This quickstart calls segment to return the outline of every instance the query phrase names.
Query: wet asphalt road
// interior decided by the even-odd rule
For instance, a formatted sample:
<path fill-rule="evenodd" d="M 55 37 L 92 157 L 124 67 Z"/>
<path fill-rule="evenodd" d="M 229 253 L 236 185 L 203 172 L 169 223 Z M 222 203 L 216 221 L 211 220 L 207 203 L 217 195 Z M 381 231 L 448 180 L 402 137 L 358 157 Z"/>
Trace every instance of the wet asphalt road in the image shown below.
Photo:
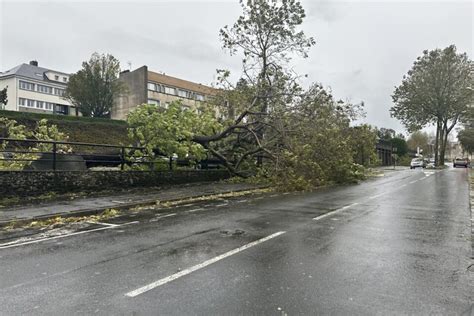
<path fill-rule="evenodd" d="M 31 314 L 62 315 L 79 314 L 226 315 L 402 314 L 460 314 L 471 310 L 474 299 L 474 273 L 467 270 L 472 261 L 471 226 L 468 194 L 467 169 L 450 169 L 439 171 L 410 170 L 387 172 L 385 176 L 356 185 L 324 189 L 314 192 L 239 198 L 171 208 L 166 214 L 140 215 L 133 219 L 140 222 L 117 226 L 101 226 L 85 233 L 0 249 L 0 314 Z M 130 298 L 131 293 L 148 285 L 149 289 Z M 113 222 L 118 225 L 125 221 L 120 219 Z"/>

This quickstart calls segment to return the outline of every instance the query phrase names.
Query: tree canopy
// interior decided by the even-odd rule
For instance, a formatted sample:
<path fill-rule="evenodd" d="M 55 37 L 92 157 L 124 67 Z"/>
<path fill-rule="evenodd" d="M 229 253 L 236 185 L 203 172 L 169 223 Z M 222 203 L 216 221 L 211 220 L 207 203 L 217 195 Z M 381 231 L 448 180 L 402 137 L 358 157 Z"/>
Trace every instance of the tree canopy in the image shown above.
<path fill-rule="evenodd" d="M 220 94 L 209 104 L 210 108 L 218 108 L 225 117 L 217 119 L 209 109 L 185 109 L 177 102 L 166 108 L 158 106 L 142 105 L 129 115 L 130 137 L 155 152 L 155 146 L 166 155 L 176 154 L 182 157 L 200 158 L 207 154 L 218 158 L 232 174 L 245 177 L 258 174 L 287 189 L 305 189 L 327 183 L 353 181 L 363 176 L 363 166 L 375 162 L 375 131 L 365 125 L 357 129 L 350 124 L 362 114 L 362 104 L 352 104 L 336 99 L 331 92 L 320 84 L 313 84 L 305 90 L 298 83 L 298 74 L 292 72 L 290 62 L 292 58 L 298 56 L 307 57 L 308 49 L 315 43 L 313 38 L 307 37 L 299 28 L 305 16 L 304 10 L 299 2 L 294 0 L 269 1 L 255 0 L 241 3 L 243 12 L 232 27 L 225 26 L 220 32 L 224 49 L 229 49 L 232 55 L 242 51 L 243 76 L 234 84 L 229 82 L 229 71 L 219 71 Z"/>
<path fill-rule="evenodd" d="M 444 156 L 448 135 L 457 123 L 466 115 L 469 105 L 473 103 L 473 63 L 465 53 L 457 53 L 456 46 L 452 45 L 444 49 L 425 50 L 422 55 L 416 59 L 412 67 L 404 77 L 400 86 L 396 87 L 392 96 L 394 105 L 391 109 L 391 114 L 402 122 L 409 131 L 416 131 L 427 125 L 436 124 L 437 134 L 435 148 L 435 161 L 444 164 Z"/>
<path fill-rule="evenodd" d="M 8 103 L 7 92 L 8 87 L 3 88 L 5 89 L 0 90 L 0 109 L 4 108 Z"/>
<path fill-rule="evenodd" d="M 125 88 L 118 79 L 120 71 L 120 66 L 119 62 L 114 56 L 94 53 L 88 61 L 83 62 L 82 69 L 75 74 L 71 75 L 65 93 L 65 98 L 77 107 L 83 116 L 90 117 L 109 117 L 115 98 L 121 93 L 125 92 Z"/>
<path fill-rule="evenodd" d="M 415 151 L 417 151 L 417 147 L 418 148 L 422 150 L 424 155 L 428 153 L 430 149 L 429 138 L 428 134 L 425 132 L 419 131 L 415 131 L 408 137 L 407 144 L 409 149 Z"/>

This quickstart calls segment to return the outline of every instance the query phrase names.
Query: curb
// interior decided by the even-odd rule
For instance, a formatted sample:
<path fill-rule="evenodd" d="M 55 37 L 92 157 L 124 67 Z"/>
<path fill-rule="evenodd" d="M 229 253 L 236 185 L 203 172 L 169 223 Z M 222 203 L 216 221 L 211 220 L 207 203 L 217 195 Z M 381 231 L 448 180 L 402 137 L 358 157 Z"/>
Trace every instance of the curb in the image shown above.
<path fill-rule="evenodd" d="M 248 193 L 251 194 L 255 191 L 268 188 L 268 186 L 264 186 L 260 187 L 248 188 L 211 193 L 207 194 L 197 194 L 185 196 L 178 198 L 174 198 L 161 200 L 157 198 L 127 203 L 122 203 L 117 205 L 106 207 L 101 207 L 85 209 L 74 211 L 59 213 L 37 216 L 31 218 L 15 219 L 4 221 L 0 221 L 0 230 L 12 223 L 15 223 L 21 225 L 25 225 L 35 221 L 52 219 L 58 217 L 62 217 L 64 218 L 75 217 L 97 215 L 108 209 L 127 210 L 136 207 L 140 207 L 156 205 L 157 201 L 164 203 L 183 201 L 174 205 L 176 206 L 188 203 L 190 202 L 186 200 L 202 197 L 205 197 L 220 194 L 225 194 L 237 192 L 252 191 Z M 156 213 L 160 213 L 159 209 Z"/>
<path fill-rule="evenodd" d="M 471 168 L 469 171 L 468 181 L 469 191 L 469 200 L 470 210 L 471 230 L 471 259 L 474 259 L 474 208 L 474 169 Z"/>

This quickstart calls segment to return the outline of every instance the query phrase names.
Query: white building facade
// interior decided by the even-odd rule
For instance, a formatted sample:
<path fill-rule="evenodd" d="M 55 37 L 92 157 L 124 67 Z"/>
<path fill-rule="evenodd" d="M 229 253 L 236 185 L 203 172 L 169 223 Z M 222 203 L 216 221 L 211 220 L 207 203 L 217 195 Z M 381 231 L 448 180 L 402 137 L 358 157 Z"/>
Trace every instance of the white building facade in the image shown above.
<path fill-rule="evenodd" d="M 78 116 L 78 114 L 75 107 L 68 101 L 63 98 L 64 93 L 69 79 L 69 74 L 40 67 L 36 61 L 32 61 L 28 64 L 22 64 L 12 69 L 5 72 L 0 72 L 0 90 L 7 87 L 7 94 L 8 102 L 4 110 L 52 114 L 69 115 Z"/>

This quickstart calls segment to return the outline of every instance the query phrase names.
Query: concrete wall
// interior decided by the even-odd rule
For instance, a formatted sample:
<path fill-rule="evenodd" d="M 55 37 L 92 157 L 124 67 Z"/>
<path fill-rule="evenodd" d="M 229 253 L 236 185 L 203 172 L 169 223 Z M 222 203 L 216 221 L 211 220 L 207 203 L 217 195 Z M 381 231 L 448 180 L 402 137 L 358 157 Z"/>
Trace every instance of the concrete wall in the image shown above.
<path fill-rule="evenodd" d="M 228 171 L 224 170 L 190 170 L 185 171 L 146 172 L 142 171 L 59 171 L 55 172 L 35 171 L 0 171 L 0 197 L 15 197 L 35 196 L 51 192 L 61 193 L 80 192 L 95 192 L 103 190 L 123 189 L 137 187 L 148 187 L 172 184 L 180 184 L 196 182 L 216 181 L 230 177 Z"/>
<path fill-rule="evenodd" d="M 147 93 L 147 72 L 148 74 L 147 66 L 143 66 L 131 72 L 125 72 L 120 74 L 120 80 L 125 84 L 127 91 L 120 96 L 115 99 L 114 105 L 111 112 L 111 118 L 114 119 L 125 120 L 128 113 L 139 105 L 140 105 L 148 102 Z"/>

